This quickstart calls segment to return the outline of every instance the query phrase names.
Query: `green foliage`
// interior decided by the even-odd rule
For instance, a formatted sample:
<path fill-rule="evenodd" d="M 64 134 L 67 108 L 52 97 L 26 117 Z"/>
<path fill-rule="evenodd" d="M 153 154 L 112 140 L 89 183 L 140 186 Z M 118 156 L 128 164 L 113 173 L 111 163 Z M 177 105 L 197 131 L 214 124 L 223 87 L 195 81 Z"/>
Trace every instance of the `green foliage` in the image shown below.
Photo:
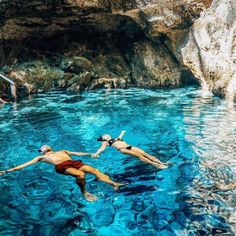
<path fill-rule="evenodd" d="M 39 89 L 47 90 L 54 87 L 58 85 L 58 79 L 59 81 L 62 77 L 63 78 L 64 73 L 62 70 L 52 67 L 51 67 L 44 63 L 39 61 L 35 61 L 37 62 L 32 62 L 23 66 L 25 66 L 27 70 L 26 71 L 27 75 L 26 76 L 29 83 L 33 84 Z"/>
<path fill-rule="evenodd" d="M 47 90 L 56 86 L 58 82 L 58 80 L 62 78 L 63 76 L 63 72 L 59 70 L 50 68 L 38 68 L 38 67 L 31 71 L 31 72 L 29 76 L 29 80 L 27 81 L 31 82 L 36 85 L 37 88 Z"/>
<path fill-rule="evenodd" d="M 61 66 L 64 71 L 69 72 L 80 73 L 89 70 L 91 67 L 91 62 L 87 59 L 83 57 L 75 56 L 71 57 L 67 57 L 62 60 Z"/>

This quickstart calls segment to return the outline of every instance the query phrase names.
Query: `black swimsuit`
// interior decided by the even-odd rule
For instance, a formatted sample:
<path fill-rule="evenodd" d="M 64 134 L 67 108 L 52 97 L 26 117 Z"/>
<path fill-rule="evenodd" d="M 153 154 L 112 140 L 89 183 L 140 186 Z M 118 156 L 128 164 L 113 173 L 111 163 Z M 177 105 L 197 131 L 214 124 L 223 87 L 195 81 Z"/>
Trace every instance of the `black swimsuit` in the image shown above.
<path fill-rule="evenodd" d="M 121 141 L 117 139 L 110 139 L 108 142 L 109 146 L 111 146 L 117 141 Z"/>
<path fill-rule="evenodd" d="M 123 141 L 120 139 L 110 139 L 108 142 L 109 146 L 111 146 L 117 141 Z M 119 152 L 121 149 L 125 149 L 130 150 L 132 149 L 132 146 L 126 146 L 128 147 L 118 149 Z"/>
<path fill-rule="evenodd" d="M 125 148 L 121 148 L 121 149 L 125 149 L 130 150 L 132 149 L 132 146 L 128 146 Z M 120 150 L 120 149 L 119 149 L 119 150 Z"/>

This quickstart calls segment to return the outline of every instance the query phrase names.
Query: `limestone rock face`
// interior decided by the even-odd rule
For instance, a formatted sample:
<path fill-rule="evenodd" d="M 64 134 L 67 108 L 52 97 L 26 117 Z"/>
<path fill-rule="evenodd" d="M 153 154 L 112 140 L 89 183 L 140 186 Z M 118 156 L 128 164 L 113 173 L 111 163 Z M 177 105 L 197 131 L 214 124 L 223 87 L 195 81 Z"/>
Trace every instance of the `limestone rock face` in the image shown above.
<path fill-rule="evenodd" d="M 53 78 L 49 77 L 53 82 L 49 84 L 53 87 L 61 87 L 76 90 L 99 88 L 123 88 L 131 86 L 150 87 L 171 87 L 182 86 L 188 83 L 192 83 L 196 80 L 189 67 L 188 63 L 183 63 L 180 51 L 183 41 L 188 35 L 189 29 L 195 20 L 199 17 L 201 12 L 210 6 L 211 0 L 131 0 L 93 0 L 89 1 L 81 0 L 55 0 L 51 1 L 41 0 L 5 0 L 0 2 L 0 66 L 8 65 L 11 71 L 16 73 L 14 78 L 20 84 L 22 80 L 34 87 L 28 92 L 36 92 L 40 90 L 47 90 L 49 86 L 48 80 L 41 80 L 41 83 L 32 80 L 27 65 L 32 61 L 42 61 L 45 65 L 38 65 L 43 72 L 52 70 Z M 16 75 L 20 67 L 21 81 Z M 9 71 L 4 73 L 8 75 Z"/>
<path fill-rule="evenodd" d="M 200 80 L 203 87 L 213 92 L 213 93 L 225 96 L 230 99 L 236 99 L 236 2 L 229 0 L 214 0 L 210 8 L 202 14 L 200 18 L 195 21 L 186 40 L 181 50 L 183 58 L 183 62 L 187 67 L 191 69 L 195 76 Z"/>
<path fill-rule="evenodd" d="M 168 53 L 163 47 L 159 47 L 154 44 L 147 41 L 141 41 L 143 42 L 138 42 L 133 45 L 133 47 L 130 61 L 132 73 L 134 79 L 134 83 L 142 87 L 156 87 L 167 86 L 178 87 L 181 82 L 181 68 L 178 64 Z"/>

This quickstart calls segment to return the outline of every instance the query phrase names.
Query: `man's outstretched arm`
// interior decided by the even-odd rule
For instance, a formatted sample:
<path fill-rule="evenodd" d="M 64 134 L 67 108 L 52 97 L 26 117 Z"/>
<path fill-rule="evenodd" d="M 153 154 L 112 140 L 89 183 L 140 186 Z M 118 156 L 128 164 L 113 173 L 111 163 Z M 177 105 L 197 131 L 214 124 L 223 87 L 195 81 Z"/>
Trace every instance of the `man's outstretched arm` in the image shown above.
<path fill-rule="evenodd" d="M 42 156 L 38 156 L 40 157 L 37 157 L 28 162 L 22 164 L 9 169 L 4 171 L 0 171 L 0 175 L 5 174 L 9 172 L 11 172 L 22 169 L 26 167 L 34 164 L 38 162 L 42 159 Z"/>
<path fill-rule="evenodd" d="M 89 153 L 79 152 L 74 152 L 66 150 L 65 151 L 68 155 L 81 156 L 90 156 L 93 154 Z"/>

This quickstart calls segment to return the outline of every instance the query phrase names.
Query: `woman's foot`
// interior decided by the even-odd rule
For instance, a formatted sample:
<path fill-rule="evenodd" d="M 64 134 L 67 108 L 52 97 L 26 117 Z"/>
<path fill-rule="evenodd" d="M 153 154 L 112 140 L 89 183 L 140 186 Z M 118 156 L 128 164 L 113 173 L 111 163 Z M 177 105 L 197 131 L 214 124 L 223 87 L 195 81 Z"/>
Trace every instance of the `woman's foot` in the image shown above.
<path fill-rule="evenodd" d="M 119 188 L 119 187 L 129 184 L 127 183 L 116 183 L 112 186 L 114 186 L 114 190 L 118 190 Z"/>
<path fill-rule="evenodd" d="M 171 162 L 165 162 L 161 164 L 168 166 L 173 165 L 173 163 Z"/>
<path fill-rule="evenodd" d="M 93 202 L 97 200 L 97 197 L 93 195 L 88 192 L 85 192 L 84 195 L 85 199 L 90 202 Z"/>
<path fill-rule="evenodd" d="M 156 167 L 158 169 L 164 169 L 168 168 L 168 166 L 163 164 L 155 164 L 154 167 Z"/>

